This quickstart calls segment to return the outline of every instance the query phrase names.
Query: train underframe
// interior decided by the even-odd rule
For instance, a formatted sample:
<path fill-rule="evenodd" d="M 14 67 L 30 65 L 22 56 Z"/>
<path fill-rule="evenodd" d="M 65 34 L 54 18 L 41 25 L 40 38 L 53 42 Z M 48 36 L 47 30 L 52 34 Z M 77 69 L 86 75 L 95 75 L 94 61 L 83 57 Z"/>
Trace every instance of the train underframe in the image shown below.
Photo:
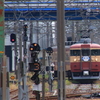
<path fill-rule="evenodd" d="M 68 79 L 73 79 L 77 80 L 78 79 L 99 79 L 100 81 L 100 72 L 92 72 L 88 71 L 76 72 L 67 71 Z"/>

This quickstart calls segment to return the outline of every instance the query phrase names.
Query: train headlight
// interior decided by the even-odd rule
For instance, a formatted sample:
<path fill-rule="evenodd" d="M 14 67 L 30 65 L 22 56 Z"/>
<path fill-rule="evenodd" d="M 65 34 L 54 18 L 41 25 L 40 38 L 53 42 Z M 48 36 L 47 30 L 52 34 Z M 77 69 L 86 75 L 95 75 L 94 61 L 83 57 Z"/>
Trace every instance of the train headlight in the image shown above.
<path fill-rule="evenodd" d="M 94 58 L 92 58 L 92 61 L 94 61 Z"/>
<path fill-rule="evenodd" d="M 95 60 L 98 61 L 97 57 Z"/>
<path fill-rule="evenodd" d="M 89 71 L 83 71 L 83 75 L 87 76 L 88 74 L 89 76 Z"/>
<path fill-rule="evenodd" d="M 76 59 L 73 60 L 76 61 Z"/>

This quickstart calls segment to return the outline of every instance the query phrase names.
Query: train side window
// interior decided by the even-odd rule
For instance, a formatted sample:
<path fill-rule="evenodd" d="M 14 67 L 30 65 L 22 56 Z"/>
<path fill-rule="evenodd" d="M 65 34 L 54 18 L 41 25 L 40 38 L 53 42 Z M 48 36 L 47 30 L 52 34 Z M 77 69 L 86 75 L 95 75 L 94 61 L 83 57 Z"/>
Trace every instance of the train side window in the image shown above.
<path fill-rule="evenodd" d="M 100 55 L 100 50 L 91 50 L 91 55 Z"/>
<path fill-rule="evenodd" d="M 80 50 L 71 50 L 70 53 L 71 56 L 80 56 Z"/>

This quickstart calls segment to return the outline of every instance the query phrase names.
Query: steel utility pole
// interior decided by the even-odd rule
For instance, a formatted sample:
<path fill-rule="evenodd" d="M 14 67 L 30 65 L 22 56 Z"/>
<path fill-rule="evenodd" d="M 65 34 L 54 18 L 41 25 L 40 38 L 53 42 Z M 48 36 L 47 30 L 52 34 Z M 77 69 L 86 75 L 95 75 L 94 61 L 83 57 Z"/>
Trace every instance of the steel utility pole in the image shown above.
<path fill-rule="evenodd" d="M 18 66 L 18 90 L 19 88 L 18 92 L 19 96 L 18 94 L 18 100 L 29 100 L 28 95 L 28 86 L 26 84 L 26 78 L 27 80 L 26 75 L 26 68 L 27 70 L 26 65 L 26 56 L 27 52 L 26 45 L 27 37 L 26 32 L 27 28 L 24 28 L 24 32 L 25 32 L 23 37 L 24 43 L 24 49 L 23 47 L 24 55 L 24 62 L 23 64 L 22 57 L 22 38 L 20 34 L 19 39 L 19 44 L 20 56 L 20 60 Z M 28 27 L 26 25 L 23 27 Z M 22 86 L 21 84 L 22 82 Z"/>
<path fill-rule="evenodd" d="M 38 23 L 36 23 L 37 25 L 37 43 L 39 43 L 39 39 L 38 38 L 39 38 L 38 34 L 39 36 L 39 28 L 38 30 L 39 25 L 39 21 L 35 21 Z"/>
<path fill-rule="evenodd" d="M 15 66 L 14 64 L 15 68 L 15 73 L 17 77 L 16 71 L 17 69 L 16 70 L 17 60 L 17 36 L 16 32 L 17 34 L 16 28 L 16 24 L 14 22 L 14 29 L 16 36 L 16 42 L 14 44 L 14 48 L 15 58 L 14 56 L 15 62 Z"/>
<path fill-rule="evenodd" d="M 26 60 L 27 56 L 27 42 L 28 38 L 27 33 L 27 25 L 24 25 L 24 37 L 23 35 L 24 46 L 23 50 L 24 54 L 24 64 L 23 68 L 24 66 L 23 71 L 23 87 L 24 93 L 22 94 L 24 94 L 26 99 L 24 100 L 28 100 L 29 99 L 28 97 L 28 93 L 27 89 L 28 91 L 28 86 L 26 85 L 27 79 L 26 75 L 27 69 L 26 71 L 27 67 L 27 58 Z"/>
<path fill-rule="evenodd" d="M 72 21 L 72 41 L 75 41 L 75 23 L 76 22 Z"/>
<path fill-rule="evenodd" d="M 7 100 L 3 97 L 6 96 L 6 92 L 5 94 L 2 93 L 6 91 L 3 89 L 6 89 L 3 87 L 6 85 L 1 83 L 4 82 L 5 78 L 3 81 L 4 72 L 3 74 L 3 69 L 4 67 L 2 65 L 2 59 L 5 51 L 4 48 L 5 50 L 4 41 L 4 0 L 0 0 L 0 100 L 5 100 L 3 99 Z"/>
<path fill-rule="evenodd" d="M 33 22 L 31 20 L 30 24 L 31 22 L 30 29 L 30 44 L 32 44 L 33 40 Z"/>
<path fill-rule="evenodd" d="M 46 33 L 47 37 L 47 42 L 48 40 L 47 44 L 47 47 L 49 47 L 49 37 L 50 33 L 49 28 L 49 22 L 47 22 L 47 35 Z"/>
<path fill-rule="evenodd" d="M 52 78 L 51 74 L 52 76 L 51 71 L 51 59 L 50 61 L 51 56 L 49 54 L 48 58 L 49 70 L 49 77 L 48 81 L 49 85 L 49 92 L 52 92 Z"/>
<path fill-rule="evenodd" d="M 64 18 L 65 20 L 64 15 L 65 17 L 64 13 L 65 15 L 64 8 L 64 0 L 57 0 L 57 57 L 58 71 L 57 70 L 58 76 L 58 100 L 65 100 L 65 29 L 64 26 L 65 28 Z"/>
<path fill-rule="evenodd" d="M 0 100 L 2 100 L 2 79 L 3 81 L 2 76 L 2 56 L 0 59 Z"/>
<path fill-rule="evenodd" d="M 7 100 L 6 95 L 7 97 L 6 91 L 7 87 L 6 83 L 7 81 L 7 71 L 6 60 L 6 56 L 3 56 L 2 69 L 2 100 Z"/>
<path fill-rule="evenodd" d="M 43 69 L 42 81 L 42 100 L 45 100 L 45 71 Z M 42 62 L 43 64 L 43 68 L 45 65 L 45 49 L 43 49 L 43 58 Z"/>
<path fill-rule="evenodd" d="M 19 49 L 20 59 L 18 60 L 20 60 L 18 64 L 18 92 L 19 96 L 18 94 L 18 100 L 21 100 L 22 98 L 22 94 L 21 87 L 22 89 L 21 82 L 21 69 L 22 65 L 21 67 L 22 57 L 22 35 L 19 35 Z"/>

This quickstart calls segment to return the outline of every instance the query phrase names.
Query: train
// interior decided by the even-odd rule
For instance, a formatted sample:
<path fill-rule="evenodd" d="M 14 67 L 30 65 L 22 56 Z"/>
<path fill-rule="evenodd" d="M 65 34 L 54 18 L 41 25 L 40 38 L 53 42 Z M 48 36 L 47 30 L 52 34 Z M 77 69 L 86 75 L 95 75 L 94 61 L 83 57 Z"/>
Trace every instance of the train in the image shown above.
<path fill-rule="evenodd" d="M 68 76 L 68 79 L 78 80 L 83 79 L 100 79 L 100 44 L 95 43 L 91 43 L 90 39 L 82 38 L 81 41 L 76 42 L 78 43 L 75 42 L 70 45 L 65 46 L 65 52 L 66 50 L 65 58 L 66 76 Z M 54 53 L 53 51 L 52 62 L 53 62 L 55 66 L 54 67 L 55 73 L 57 70 L 57 47 L 53 47 L 53 49 Z"/>

